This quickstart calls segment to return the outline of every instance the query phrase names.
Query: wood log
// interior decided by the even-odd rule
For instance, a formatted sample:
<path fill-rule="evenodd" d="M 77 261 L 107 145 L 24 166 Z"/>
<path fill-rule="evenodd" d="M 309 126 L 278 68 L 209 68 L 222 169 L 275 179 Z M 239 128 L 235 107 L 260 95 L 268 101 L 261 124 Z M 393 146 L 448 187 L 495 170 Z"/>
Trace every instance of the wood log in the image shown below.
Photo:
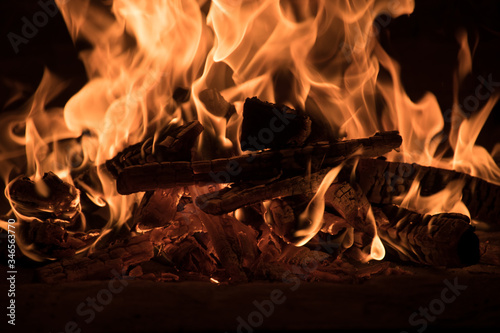
<path fill-rule="evenodd" d="M 204 214 L 192 204 L 187 204 L 182 211 L 177 213 L 167 227 L 152 229 L 151 234 L 151 240 L 158 249 L 161 256 L 169 265 L 173 265 L 180 270 L 201 273 L 208 276 L 213 273 L 222 279 L 234 282 L 247 281 L 247 274 L 243 269 L 250 269 L 258 256 L 257 239 L 257 232 L 252 228 L 243 224 L 233 217 L 227 215 L 215 217 Z M 213 259 L 217 257 L 217 262 Z"/>
<path fill-rule="evenodd" d="M 325 202 L 326 210 L 332 210 L 341 216 L 352 227 L 346 234 L 346 238 L 343 240 L 341 252 L 345 252 L 346 256 L 356 261 L 365 262 L 368 256 L 376 229 L 375 221 L 370 213 L 371 206 L 369 202 L 358 185 L 354 183 L 352 185 L 347 182 L 340 181 L 331 184 L 325 195 Z"/>
<path fill-rule="evenodd" d="M 326 168 L 309 176 L 298 176 L 272 182 L 268 184 L 259 185 L 255 186 L 247 183 L 243 184 L 236 184 L 229 188 L 199 196 L 195 200 L 196 205 L 206 213 L 217 215 L 228 213 L 242 207 L 254 204 L 263 201 L 281 197 L 289 197 L 297 195 L 305 195 L 313 193 L 317 190 L 323 179 L 330 169 Z"/>
<path fill-rule="evenodd" d="M 266 256 L 266 261 L 260 260 L 256 268 L 256 276 L 260 279 L 275 281 L 297 281 L 301 280 L 308 281 L 339 282 L 348 282 L 359 281 L 380 273 L 391 274 L 398 271 L 390 269 L 390 263 L 383 263 L 367 266 L 356 267 L 344 260 L 339 259 L 335 259 L 337 252 L 324 251 L 322 247 L 313 248 L 303 247 L 297 247 L 291 244 L 280 244 L 280 252 L 275 252 L 270 258 Z"/>
<path fill-rule="evenodd" d="M 199 217 L 206 228 L 217 256 L 223 267 L 226 271 L 231 282 L 245 282 L 249 280 L 241 265 L 241 257 L 237 254 L 241 253 L 233 237 L 229 237 L 225 230 L 231 228 L 231 226 L 226 224 L 231 223 L 227 216 L 215 216 L 206 214 L 200 210 L 197 210 Z"/>
<path fill-rule="evenodd" d="M 28 223 L 22 223 L 20 229 L 20 234 L 23 235 L 23 242 L 32 246 L 31 251 L 38 254 L 42 257 L 49 258 L 55 258 L 59 259 L 74 256 L 78 250 L 81 250 L 88 246 L 95 241 L 100 234 L 99 230 L 90 230 L 86 232 L 74 232 L 66 230 L 68 222 L 64 220 L 49 219 L 44 221 L 36 219 Z"/>
<path fill-rule="evenodd" d="M 265 151 L 228 158 L 190 162 L 174 162 L 152 163 L 137 166 L 127 167 L 120 172 L 117 178 L 117 191 L 122 194 L 130 194 L 136 192 L 196 184 L 217 183 L 229 183 L 241 181 L 248 181 L 274 178 L 284 171 L 291 171 L 295 174 L 300 174 L 310 169 L 317 171 L 323 168 L 336 165 L 362 149 L 361 155 L 365 157 L 375 157 L 380 156 L 400 146 L 402 140 L 397 132 L 381 132 L 369 138 L 349 140 L 332 143 L 320 143 L 300 148 L 271 151 Z"/>
<path fill-rule="evenodd" d="M 299 110 L 295 110 L 283 105 L 260 101 L 257 97 L 245 99 L 243 110 L 243 118 L 241 128 L 240 142 L 242 150 L 256 151 L 268 148 L 275 150 L 303 146 L 311 132 L 311 120 L 309 116 Z"/>
<path fill-rule="evenodd" d="M 313 196 L 312 193 L 308 195 L 299 195 L 272 199 L 267 206 L 267 221 L 270 225 L 273 232 L 280 237 L 286 242 L 296 244 L 303 238 L 295 236 L 296 231 L 300 230 L 299 216 L 306 208 Z"/>
<path fill-rule="evenodd" d="M 8 186 L 9 195 L 15 209 L 21 214 L 28 217 L 35 217 L 43 220 L 52 218 L 53 219 L 65 220 L 70 221 L 76 217 L 80 211 L 80 191 L 70 184 L 60 179 L 57 175 L 52 172 L 48 172 L 43 175 L 42 179 L 36 182 L 27 177 L 22 177 L 15 180 Z"/>
<path fill-rule="evenodd" d="M 218 264 L 214 258 L 215 252 L 210 244 L 206 228 L 199 217 L 196 213 L 196 208 L 191 204 L 187 204 L 182 211 L 177 211 L 174 217 L 169 220 L 165 226 L 152 229 L 150 233 L 152 243 L 158 251 L 158 260 L 162 263 L 173 267 L 178 271 L 202 274 L 208 277 L 218 269 Z"/>
<path fill-rule="evenodd" d="M 223 117 L 229 120 L 232 115 L 236 114 L 236 110 L 234 106 L 230 103 L 226 101 L 219 91 L 215 89 L 205 89 L 199 93 L 198 97 L 203 103 L 206 109 L 212 114 L 217 117 Z"/>
<path fill-rule="evenodd" d="M 376 231 L 385 246 L 393 249 L 401 259 L 428 265 L 452 267 L 457 267 L 471 265 L 477 263 L 479 259 L 479 242 L 469 219 L 461 214 L 447 213 L 431 215 L 424 215 L 391 205 L 385 205 L 380 207 L 373 207 L 373 214 L 376 224 Z M 347 183 L 335 183 L 330 187 L 325 196 L 326 206 L 330 205 L 338 211 L 342 217 L 356 229 L 372 237 L 376 234 L 372 223 L 367 217 L 370 204 L 360 189 Z"/>
<path fill-rule="evenodd" d="M 190 235 L 177 242 L 172 242 L 164 245 L 159 253 L 159 254 L 178 270 L 185 272 L 193 272 L 202 274 L 206 276 L 212 275 L 217 269 L 217 264 L 214 259 L 210 254 L 198 241 L 193 235 Z"/>
<path fill-rule="evenodd" d="M 446 213 L 431 215 L 423 215 L 392 205 L 385 205 L 379 208 L 375 207 L 374 212 L 377 221 L 378 233 L 384 244 L 396 251 L 401 259 L 408 260 L 427 265 L 451 267 L 460 267 L 472 265 L 478 263 L 480 258 L 479 241 L 476 235 L 468 217 L 460 214 L 452 213 Z"/>
<path fill-rule="evenodd" d="M 376 232 L 374 222 L 369 220 L 368 216 L 371 205 L 357 184 L 352 185 L 346 182 L 338 182 L 330 184 L 331 185 L 325 194 L 325 206 L 332 208 L 342 216 L 345 220 L 348 223 L 357 230 L 362 232 L 372 237 L 374 236 Z"/>
<path fill-rule="evenodd" d="M 151 259 L 153 256 L 153 246 L 150 240 L 150 234 L 143 234 L 123 241 L 119 241 L 105 249 L 97 251 L 89 256 L 66 258 L 39 268 L 37 272 L 39 280 L 46 283 L 52 283 L 69 282 L 87 280 L 96 280 L 113 278 L 117 274 L 122 275 L 129 267 Z"/>
<path fill-rule="evenodd" d="M 138 208 L 134 213 L 134 221 L 141 230 L 166 226 L 174 218 L 177 212 L 177 206 L 184 191 L 182 188 L 174 188 L 170 189 L 164 189 L 146 192 Z"/>
<path fill-rule="evenodd" d="M 396 203 L 395 198 L 407 192 L 415 179 L 420 179 L 420 194 L 426 196 L 434 194 L 442 190 L 452 181 L 458 180 L 463 181 L 462 200 L 469 210 L 472 219 L 481 221 L 493 225 L 500 226 L 500 186 L 488 182 L 479 178 L 455 171 L 406 163 L 392 162 L 376 159 L 360 159 L 356 172 L 357 180 L 370 202 L 380 204 L 389 204 Z"/>
<path fill-rule="evenodd" d="M 270 225 L 271 229 L 276 235 L 280 237 L 286 242 L 294 242 L 295 240 L 294 234 L 297 229 L 297 221 L 295 211 L 290 204 L 285 198 L 283 199 L 276 198 L 270 201 L 268 208 L 269 216 L 268 222 Z"/>
<path fill-rule="evenodd" d="M 126 168 L 131 166 L 154 162 L 179 161 L 191 161 L 191 149 L 194 145 L 196 139 L 203 130 L 203 126 L 197 121 L 193 121 L 182 125 L 170 124 L 154 138 L 150 137 L 144 141 L 135 144 L 126 148 L 112 159 L 106 162 L 106 166 L 108 170 L 115 178 Z"/>

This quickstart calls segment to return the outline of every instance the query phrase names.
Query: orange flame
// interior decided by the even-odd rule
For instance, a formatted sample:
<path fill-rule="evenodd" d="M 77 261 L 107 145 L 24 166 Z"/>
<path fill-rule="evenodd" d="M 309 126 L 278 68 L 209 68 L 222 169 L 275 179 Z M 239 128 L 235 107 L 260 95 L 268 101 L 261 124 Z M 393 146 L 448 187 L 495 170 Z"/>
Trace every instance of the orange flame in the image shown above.
<path fill-rule="evenodd" d="M 295 244 L 297 246 L 302 246 L 315 236 L 322 227 L 323 221 L 323 217 L 325 206 L 325 196 L 326 192 L 344 166 L 345 162 L 327 172 L 318 189 L 306 208 L 303 213 L 300 214 L 298 223 L 301 228 L 295 232 L 294 236 L 300 238 Z"/>

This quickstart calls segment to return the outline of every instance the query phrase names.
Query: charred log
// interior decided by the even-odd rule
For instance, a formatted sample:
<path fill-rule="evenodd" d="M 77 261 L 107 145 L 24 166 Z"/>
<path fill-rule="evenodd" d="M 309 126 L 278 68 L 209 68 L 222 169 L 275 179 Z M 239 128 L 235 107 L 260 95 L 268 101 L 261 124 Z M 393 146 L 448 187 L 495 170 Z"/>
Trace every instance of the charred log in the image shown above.
<path fill-rule="evenodd" d="M 208 111 L 215 116 L 219 117 L 223 117 L 228 120 L 232 115 L 236 113 L 236 109 L 231 103 L 227 102 L 221 94 L 215 89 L 205 89 L 199 93 L 199 98 L 203 103 Z"/>
<path fill-rule="evenodd" d="M 258 98 L 254 97 L 245 99 L 243 111 L 243 118 L 240 139 L 241 146 L 243 150 L 255 151 L 270 148 L 275 150 L 303 146 L 311 132 L 311 119 L 305 113 L 290 108 L 284 105 L 280 105 L 261 101 Z"/>
<path fill-rule="evenodd" d="M 177 207 L 184 189 L 175 188 L 167 189 L 146 192 L 138 208 L 135 212 L 134 221 L 139 227 L 141 229 L 146 229 L 166 226 L 175 216 L 177 212 Z"/>
<path fill-rule="evenodd" d="M 229 233 L 225 231 L 233 226 L 227 224 L 231 222 L 227 216 L 214 216 L 206 214 L 199 210 L 198 213 L 202 222 L 206 228 L 217 256 L 222 266 L 226 271 L 230 280 L 233 282 L 244 282 L 248 280 L 248 278 L 242 266 L 241 248 L 237 244 L 237 240 Z"/>
<path fill-rule="evenodd" d="M 368 218 L 370 204 L 360 189 L 351 187 L 348 183 L 332 185 L 325 196 L 326 204 L 334 207 L 340 214 L 349 223 L 357 230 L 372 237 L 375 235 L 375 223 L 377 233 L 386 247 L 390 247 L 401 259 L 428 265 L 452 267 L 466 266 L 477 263 L 479 259 L 479 243 L 469 219 L 464 215 L 452 213 L 448 214 L 424 215 L 391 205 L 387 205 L 379 207 L 373 207 L 373 218 Z"/>
<path fill-rule="evenodd" d="M 411 164 L 371 159 L 361 159 L 356 170 L 357 180 L 371 203 L 386 204 L 396 203 L 395 198 L 407 192 L 416 179 L 420 180 L 420 194 L 426 196 L 434 194 L 442 190 L 453 181 L 462 182 L 462 200 L 469 210 L 472 219 L 482 221 L 494 225 L 500 226 L 500 186 L 488 182 L 479 178 L 455 171 L 423 166 L 416 164 Z"/>
<path fill-rule="evenodd" d="M 193 121 L 181 126 L 171 124 L 164 129 L 156 138 L 150 137 L 143 142 L 138 143 L 128 147 L 118 154 L 113 159 L 106 161 L 106 166 L 110 173 L 116 178 L 125 168 L 136 165 L 140 165 L 153 162 L 182 161 L 191 161 L 191 150 L 196 139 L 203 130 L 203 126 L 197 121 Z"/>
<path fill-rule="evenodd" d="M 242 207 L 254 204 L 263 201 L 281 197 L 289 197 L 299 195 L 306 195 L 315 192 L 321 183 L 325 175 L 328 173 L 329 169 L 324 169 L 309 176 L 298 176 L 272 182 L 268 184 L 260 185 L 255 186 L 251 184 L 237 184 L 231 187 L 215 192 L 198 196 L 195 201 L 198 207 L 207 213 L 218 215 L 230 212 Z"/>
<path fill-rule="evenodd" d="M 301 148 L 258 152 L 234 157 L 203 161 L 189 162 L 174 162 L 152 163 L 127 167 L 120 172 L 117 179 L 117 188 L 119 193 L 124 194 L 187 185 L 213 183 L 230 183 L 242 181 L 267 180 L 274 178 L 284 172 L 289 172 L 296 174 L 301 174 L 310 169 L 317 171 L 323 168 L 336 165 L 350 156 L 362 149 L 361 155 L 365 157 L 376 157 L 385 154 L 401 145 L 401 136 L 396 132 L 381 132 L 369 138 L 341 141 L 333 143 L 319 143 Z"/>
<path fill-rule="evenodd" d="M 215 272 L 217 268 L 217 264 L 208 251 L 198 242 L 194 236 L 190 235 L 177 242 L 171 242 L 163 246 L 160 255 L 177 269 L 182 271 L 200 273 L 204 275 L 209 276 Z"/>
<path fill-rule="evenodd" d="M 300 229 L 299 220 L 299 216 L 305 209 L 312 197 L 312 194 L 308 196 L 302 195 L 280 198 L 276 198 L 270 201 L 267 209 L 268 211 L 268 222 L 271 226 L 272 231 L 286 242 L 289 243 L 296 243 L 299 239 L 295 236 L 295 232 Z"/>
<path fill-rule="evenodd" d="M 38 270 L 38 276 L 41 281 L 47 283 L 71 282 L 73 281 L 109 279 L 122 274 L 131 266 L 150 260 L 153 256 L 153 246 L 150 240 L 149 234 L 142 235 L 133 237 L 124 241 L 119 241 L 105 249 L 97 251 L 89 256 L 79 257 L 65 258 L 57 262 L 44 266 Z"/>
<path fill-rule="evenodd" d="M 42 256 L 50 258 L 55 258 L 59 259 L 75 255 L 78 250 L 81 250 L 90 245 L 99 235 L 99 231 L 95 230 L 86 232 L 72 232 L 65 229 L 68 223 L 66 220 L 60 220 L 50 219 L 43 221 L 36 219 L 29 223 L 25 223 L 21 228 L 23 231 L 24 241 L 33 246 L 33 250 L 37 252 Z"/>
<path fill-rule="evenodd" d="M 70 184 L 61 180 L 58 176 L 51 172 L 44 174 L 43 178 L 36 182 L 27 177 L 19 178 L 8 187 L 10 198 L 16 210 L 23 215 L 30 217 L 35 217 L 43 220 L 52 218 L 55 219 L 71 220 L 80 212 L 80 191 Z"/>
<path fill-rule="evenodd" d="M 374 209 L 379 235 L 383 242 L 391 248 L 397 251 L 400 258 L 428 265 L 452 267 L 462 267 L 478 263 L 480 258 L 479 241 L 470 222 L 469 218 L 461 214 L 451 213 L 446 213 L 431 215 L 423 215 L 392 205 L 386 205 L 379 208 Z"/>

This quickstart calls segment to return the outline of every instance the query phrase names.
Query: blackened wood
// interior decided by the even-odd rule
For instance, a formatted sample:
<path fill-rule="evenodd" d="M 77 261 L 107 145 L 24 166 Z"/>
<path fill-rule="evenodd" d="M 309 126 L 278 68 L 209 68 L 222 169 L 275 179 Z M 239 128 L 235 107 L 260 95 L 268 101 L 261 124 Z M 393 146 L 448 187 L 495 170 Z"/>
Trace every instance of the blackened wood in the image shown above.
<path fill-rule="evenodd" d="M 142 142 L 140 142 L 126 148 L 112 159 L 106 162 L 106 166 L 109 171 L 115 178 L 127 167 L 154 162 L 177 161 L 191 161 L 191 149 L 200 133 L 203 131 L 203 126 L 197 121 L 193 121 L 183 125 L 169 124 L 156 138 L 150 137 Z"/>
<path fill-rule="evenodd" d="M 218 117 L 223 117 L 229 119 L 232 115 L 236 113 L 236 109 L 231 103 L 227 102 L 221 94 L 215 89 L 205 89 L 199 93 L 199 98 L 203 103 L 208 111 L 212 114 Z"/>
<path fill-rule="evenodd" d="M 470 265 L 477 263 L 479 259 L 479 242 L 468 217 L 460 214 L 448 213 L 431 215 L 425 214 L 424 215 L 391 205 L 385 205 L 380 207 L 373 207 L 373 215 L 376 225 L 376 231 L 385 246 L 391 248 L 402 260 L 408 260 L 423 264 L 437 266 L 456 267 Z M 357 230 L 372 237 L 375 235 L 374 222 L 367 217 L 370 204 L 360 189 L 347 183 L 334 183 L 330 187 L 325 196 L 326 205 L 330 205 L 338 211 L 343 218 Z"/>
<path fill-rule="evenodd" d="M 240 140 L 242 150 L 246 150 L 255 151 L 267 148 L 275 149 L 282 149 L 303 146 L 311 132 L 311 119 L 305 113 L 290 108 L 283 105 L 260 101 L 257 97 L 246 99 L 244 104 Z"/>
<path fill-rule="evenodd" d="M 23 235 L 24 242 L 32 246 L 31 251 L 45 258 L 59 258 L 72 257 L 79 250 L 83 249 L 97 239 L 100 233 L 96 230 L 91 230 L 87 232 L 73 232 L 65 229 L 68 223 L 64 220 L 50 219 L 43 221 L 36 219 L 28 223 L 23 223 L 20 228 Z"/>
<path fill-rule="evenodd" d="M 177 212 L 177 206 L 181 197 L 183 190 L 179 188 L 174 188 L 170 189 L 161 189 L 159 190 L 146 192 L 138 208 L 134 213 L 134 222 L 142 229 L 153 228 L 165 226 L 173 219 Z"/>
<path fill-rule="evenodd" d="M 374 203 L 388 204 L 395 203 L 395 198 L 407 192 L 416 178 L 420 179 L 421 195 L 427 196 L 438 192 L 445 188 L 452 181 L 462 181 L 464 185 L 462 191 L 462 200 L 469 210 L 472 219 L 479 220 L 492 225 L 500 226 L 500 186 L 494 184 L 479 178 L 455 171 L 405 163 L 391 162 L 375 159 L 360 159 L 356 172 L 357 180 L 370 201 Z"/>
<path fill-rule="evenodd" d="M 234 238 L 228 237 L 228 235 L 225 231 L 224 225 L 231 222 L 223 217 L 210 215 L 206 214 L 199 210 L 197 211 L 203 224 L 206 228 L 217 256 L 222 266 L 226 271 L 231 282 L 245 282 L 249 280 L 241 265 L 241 258 L 238 254 L 238 249 L 235 245 Z"/>
<path fill-rule="evenodd" d="M 400 146 L 402 139 L 396 131 L 378 133 L 369 138 L 348 140 L 331 143 L 318 143 L 310 146 L 274 151 L 265 151 L 228 158 L 190 162 L 174 162 L 150 163 L 143 165 L 128 167 L 121 171 L 117 179 L 117 189 L 119 193 L 126 194 L 185 185 L 213 183 L 227 183 L 274 178 L 284 170 L 292 170 L 296 173 L 302 173 L 310 168 L 315 172 L 322 168 L 336 165 L 358 151 L 363 157 L 375 157 L 380 156 Z"/>
<path fill-rule="evenodd" d="M 352 185 L 346 182 L 339 181 L 331 184 L 325 194 L 325 202 L 326 210 L 331 210 L 343 217 L 346 223 L 350 225 L 351 229 L 347 231 L 342 242 L 341 252 L 346 251 L 345 255 L 357 261 L 366 261 L 368 252 L 366 251 L 371 244 L 376 233 L 376 227 L 374 219 L 369 215 L 371 206 L 369 202 L 358 185 L 354 183 Z"/>
<path fill-rule="evenodd" d="M 371 236 L 375 235 L 375 228 L 374 221 L 370 221 L 368 217 L 370 207 L 371 207 L 369 202 L 357 184 L 350 184 L 346 182 L 337 182 L 331 184 L 325 194 L 325 205 L 336 210 L 345 220 L 348 223 L 357 230 L 365 233 Z"/>
<path fill-rule="evenodd" d="M 69 282 L 87 280 L 95 280 L 112 278 L 117 275 L 123 275 L 126 270 L 131 266 L 149 260 L 153 257 L 153 247 L 148 233 L 130 238 L 124 241 L 119 241 L 105 249 L 97 251 L 89 256 L 66 258 L 51 264 L 41 267 L 38 271 L 38 276 L 41 282 L 52 283 Z"/>
<path fill-rule="evenodd" d="M 385 245 L 396 251 L 401 259 L 408 260 L 427 265 L 451 267 L 461 267 L 475 264 L 479 262 L 479 241 L 470 222 L 469 218 L 463 215 L 454 213 L 446 213 L 431 215 L 423 215 L 392 205 L 385 205 L 380 208 L 375 207 L 374 211 L 377 223 L 378 233 Z"/>
<path fill-rule="evenodd" d="M 190 235 L 177 242 L 172 242 L 164 245 L 161 250 L 160 255 L 167 260 L 176 268 L 180 271 L 200 273 L 204 275 L 209 276 L 215 272 L 217 268 L 217 264 L 208 251 L 200 245 L 200 243 L 191 235 Z"/>
<path fill-rule="evenodd" d="M 10 198 L 16 210 L 23 215 L 30 217 L 36 217 L 43 220 L 51 218 L 58 219 L 71 220 L 80 212 L 80 191 L 70 184 L 60 179 L 54 172 L 49 172 L 44 174 L 41 180 L 36 184 L 34 181 L 27 177 L 18 178 L 11 183 L 8 188 Z"/>
<path fill-rule="evenodd" d="M 288 197 L 296 195 L 303 195 L 313 193 L 317 190 L 323 179 L 330 169 L 327 168 L 307 176 L 298 176 L 272 182 L 268 184 L 259 185 L 255 186 L 251 184 L 237 184 L 230 188 L 224 189 L 220 191 L 198 196 L 195 201 L 196 205 L 207 213 L 216 215 L 228 213 L 242 207 L 250 205 L 266 200 L 282 197 Z"/>
<path fill-rule="evenodd" d="M 271 200 L 268 207 L 269 215 L 268 223 L 269 223 L 273 232 L 280 237 L 286 242 L 292 242 L 294 239 L 294 233 L 297 229 L 296 220 L 294 210 L 288 202 L 284 199 L 277 198 L 272 200 Z"/>
<path fill-rule="evenodd" d="M 267 207 L 268 211 L 268 222 L 270 225 L 273 232 L 280 237 L 287 243 L 296 243 L 301 240 L 295 236 L 295 232 L 300 229 L 299 216 L 306 208 L 313 195 L 299 195 L 272 199 Z"/>

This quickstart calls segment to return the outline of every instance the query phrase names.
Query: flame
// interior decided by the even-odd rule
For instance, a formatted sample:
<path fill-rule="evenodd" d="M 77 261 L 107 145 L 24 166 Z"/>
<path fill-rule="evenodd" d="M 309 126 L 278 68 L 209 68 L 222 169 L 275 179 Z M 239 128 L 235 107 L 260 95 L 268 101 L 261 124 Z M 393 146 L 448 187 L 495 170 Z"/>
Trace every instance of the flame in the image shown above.
<path fill-rule="evenodd" d="M 450 117 L 444 116 L 434 95 L 427 93 L 420 101 L 414 102 L 407 95 L 401 82 L 399 65 L 384 51 L 377 38 L 378 30 L 373 24 L 383 16 L 388 19 L 412 13 L 415 5 L 413 0 L 290 1 L 268 0 L 171 0 L 119 0 L 103 2 L 56 0 L 74 43 L 84 39 L 92 46 L 80 53 L 88 79 L 88 83 L 61 108 L 46 107 L 67 85 L 47 69 L 36 92 L 23 109 L 4 115 L 1 122 L 0 171 L 6 185 L 18 174 L 26 174 L 37 182 L 45 172 L 52 171 L 71 184 L 73 175 L 94 167 L 100 180 L 99 188 L 86 188 L 86 195 L 106 212 L 107 220 L 101 234 L 122 226 L 131 217 L 134 205 L 140 201 L 141 194 L 122 196 L 117 193 L 114 182 L 102 165 L 125 147 L 150 137 L 169 123 L 199 119 L 206 128 L 198 145 L 198 159 L 215 153 L 228 155 L 241 153 L 238 140 L 244 99 L 251 96 L 305 110 L 316 121 L 323 123 L 333 136 L 352 138 L 367 137 L 380 130 L 399 130 L 403 138 L 401 150 L 388 155 L 388 159 L 463 171 L 500 185 L 500 171 L 489 152 L 474 144 L 498 97 L 490 96 L 480 111 L 469 116 L 460 108 L 457 87 L 472 70 L 472 55 L 465 31 L 457 34 L 460 47 L 455 89 L 455 100 Z M 420 198 L 417 181 L 403 201 L 405 205 L 423 207 L 426 212 L 456 211 L 467 213 L 456 193 L 461 184 L 451 184 L 439 195 Z M 337 167 L 328 174 L 302 218 L 313 223 L 296 233 L 304 238 L 296 245 L 303 245 L 318 229 L 324 191 L 340 171 Z M 236 108 L 236 112 L 229 120 L 214 114 L 201 102 L 200 92 L 213 87 Z M 375 259 L 384 257 L 380 239 L 376 235 L 372 243 L 371 256 Z M 189 101 L 175 101 L 174 92 L 180 88 L 191 91 Z M 450 133 L 443 132 L 449 117 L 452 121 Z M 378 77 L 381 67 L 390 75 L 385 79 Z M 22 247 L 24 252 L 30 252 L 29 244 Z M 43 194 L 46 190 L 41 183 L 38 190 Z M 444 157 L 450 149 L 453 157 Z"/>
<path fill-rule="evenodd" d="M 318 189 L 304 211 L 300 215 L 298 221 L 299 229 L 295 232 L 294 236 L 300 238 L 295 244 L 297 246 L 301 246 L 305 244 L 316 235 L 321 228 L 322 228 L 325 205 L 325 196 L 326 192 L 344 166 L 345 162 L 329 171 L 323 179 Z"/>
<path fill-rule="evenodd" d="M 377 232 L 376 222 L 372 207 L 370 206 L 367 213 L 367 220 L 372 224 L 374 232 L 374 237 L 373 237 L 370 249 L 370 253 L 365 260 L 368 261 L 372 259 L 378 260 L 382 260 L 385 256 L 385 248 Z"/>

